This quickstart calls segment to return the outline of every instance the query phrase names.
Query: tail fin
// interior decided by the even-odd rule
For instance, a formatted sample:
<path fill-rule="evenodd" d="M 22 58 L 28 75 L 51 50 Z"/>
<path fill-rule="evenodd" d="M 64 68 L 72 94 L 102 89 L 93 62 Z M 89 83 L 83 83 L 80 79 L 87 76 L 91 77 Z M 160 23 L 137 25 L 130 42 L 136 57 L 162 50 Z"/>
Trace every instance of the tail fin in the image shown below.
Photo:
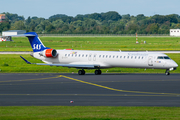
<path fill-rule="evenodd" d="M 24 34 L 27 38 L 28 37 L 30 43 L 33 50 L 33 52 L 38 52 L 42 51 L 46 49 L 50 49 L 44 46 L 44 45 L 39 38 L 37 34 L 38 33 L 33 32 L 29 32 Z"/>

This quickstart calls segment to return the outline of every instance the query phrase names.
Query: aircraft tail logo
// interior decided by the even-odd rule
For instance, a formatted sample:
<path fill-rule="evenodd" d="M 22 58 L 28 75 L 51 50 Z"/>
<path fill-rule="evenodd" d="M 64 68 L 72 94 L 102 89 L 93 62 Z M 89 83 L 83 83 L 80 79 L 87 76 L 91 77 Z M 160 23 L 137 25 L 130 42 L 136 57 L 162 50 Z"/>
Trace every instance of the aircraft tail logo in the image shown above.
<path fill-rule="evenodd" d="M 50 49 L 44 46 L 44 45 L 39 38 L 37 34 L 38 33 L 33 32 L 29 32 L 24 34 L 27 38 L 28 37 L 30 43 L 33 50 L 33 52 L 38 52 L 42 51 L 46 49 Z"/>

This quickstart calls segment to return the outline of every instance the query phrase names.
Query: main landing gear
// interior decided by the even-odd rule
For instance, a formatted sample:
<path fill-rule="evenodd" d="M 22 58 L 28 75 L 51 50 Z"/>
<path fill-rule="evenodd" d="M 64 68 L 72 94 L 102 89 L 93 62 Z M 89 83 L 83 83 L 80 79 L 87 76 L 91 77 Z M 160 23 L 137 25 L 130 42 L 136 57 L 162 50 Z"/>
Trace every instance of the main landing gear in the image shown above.
<path fill-rule="evenodd" d="M 167 75 L 170 75 L 169 70 L 168 68 L 165 73 L 167 77 Z"/>
<path fill-rule="evenodd" d="M 85 71 L 82 69 L 83 70 L 79 70 L 78 73 L 80 75 L 85 75 Z M 95 70 L 95 75 L 101 75 L 102 71 L 101 73 L 101 70 Z"/>
<path fill-rule="evenodd" d="M 101 70 L 95 70 L 95 75 L 101 75 L 102 71 L 101 73 Z"/>
<path fill-rule="evenodd" d="M 85 75 L 85 71 L 83 70 L 79 70 L 78 73 L 80 75 Z"/>

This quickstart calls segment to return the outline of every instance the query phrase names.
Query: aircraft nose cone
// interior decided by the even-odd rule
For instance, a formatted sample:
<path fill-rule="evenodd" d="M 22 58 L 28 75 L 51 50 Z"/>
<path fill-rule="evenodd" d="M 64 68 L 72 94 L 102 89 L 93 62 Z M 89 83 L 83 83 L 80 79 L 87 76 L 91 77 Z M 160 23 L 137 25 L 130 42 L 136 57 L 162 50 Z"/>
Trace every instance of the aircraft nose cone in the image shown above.
<path fill-rule="evenodd" d="M 173 68 L 174 66 L 174 68 L 178 67 L 178 65 L 174 60 L 172 64 L 171 64 Z"/>
<path fill-rule="evenodd" d="M 177 68 L 178 66 L 178 65 L 175 61 L 171 60 L 173 61 L 169 61 L 167 64 L 167 67 L 173 68 Z"/>
<path fill-rule="evenodd" d="M 175 63 L 175 67 L 178 67 L 178 65 L 179 64 Z"/>

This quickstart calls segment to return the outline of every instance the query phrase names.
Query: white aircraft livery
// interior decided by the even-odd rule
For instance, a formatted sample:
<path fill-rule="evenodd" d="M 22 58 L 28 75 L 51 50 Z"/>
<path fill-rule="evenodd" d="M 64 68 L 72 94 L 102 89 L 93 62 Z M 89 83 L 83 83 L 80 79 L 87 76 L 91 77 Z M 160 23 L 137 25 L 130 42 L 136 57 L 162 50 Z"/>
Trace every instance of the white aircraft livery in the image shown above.
<path fill-rule="evenodd" d="M 171 59 L 166 55 L 162 53 L 150 52 L 131 52 L 111 51 L 97 51 L 77 50 L 69 49 L 61 50 L 57 50 L 46 47 L 43 44 L 36 33 L 34 32 L 30 32 L 22 35 L 15 35 L 18 36 L 24 36 L 28 37 L 30 43 L 33 50 L 33 54 L 32 55 L 33 57 L 43 61 L 45 63 L 31 63 L 21 56 L 20 56 L 26 63 L 30 64 L 43 65 L 56 66 L 60 66 L 80 69 L 78 72 L 79 75 L 84 75 L 85 73 L 85 69 L 95 69 L 95 73 L 96 75 L 100 75 L 101 74 L 101 70 L 99 69 L 108 68 L 118 67 L 131 68 L 136 68 L 157 69 L 166 69 L 165 74 L 167 75 L 171 74 L 169 72 L 176 69 L 178 66 L 176 62 Z"/>

